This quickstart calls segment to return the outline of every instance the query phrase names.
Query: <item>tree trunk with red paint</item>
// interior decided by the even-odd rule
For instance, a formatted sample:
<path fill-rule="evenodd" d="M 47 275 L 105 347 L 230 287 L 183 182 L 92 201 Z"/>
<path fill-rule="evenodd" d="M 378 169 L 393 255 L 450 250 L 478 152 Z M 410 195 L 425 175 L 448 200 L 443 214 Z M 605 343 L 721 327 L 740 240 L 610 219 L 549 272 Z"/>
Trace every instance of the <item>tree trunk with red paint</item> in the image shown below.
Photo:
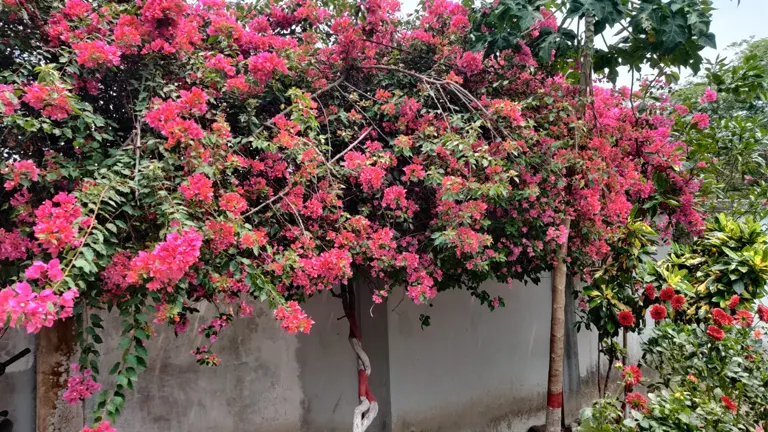
<path fill-rule="evenodd" d="M 568 271 L 567 261 L 569 236 L 566 236 L 566 241 L 561 245 L 556 254 L 556 262 L 553 270 L 550 342 L 550 354 L 547 393 L 546 432 L 562 432 L 564 347 L 565 317 L 565 288 Z M 584 43 L 580 61 L 580 85 L 579 91 L 581 99 L 579 113 L 582 120 L 586 126 L 586 99 L 592 94 L 592 56 L 594 45 L 594 16 L 588 13 L 585 17 L 585 30 Z M 578 127 L 574 139 L 574 148 L 578 150 L 581 138 Z M 571 219 L 566 215 L 563 225 L 566 231 L 570 231 Z"/>
<path fill-rule="evenodd" d="M 370 389 L 369 382 L 371 371 L 370 359 L 362 347 L 362 340 L 357 322 L 356 305 L 356 299 L 353 285 L 348 286 L 345 284 L 341 286 L 341 297 L 345 315 L 349 323 L 349 342 L 357 358 L 358 380 L 358 391 L 359 405 L 355 408 L 353 416 L 353 432 L 364 432 L 373 422 L 378 412 L 378 405 Z"/>
<path fill-rule="evenodd" d="M 560 247 L 557 253 L 557 261 L 553 270 L 552 289 L 550 347 L 546 421 L 546 432 L 560 432 L 562 420 L 563 394 L 564 335 L 565 313 L 565 289 L 567 270 L 566 260 L 568 247 L 567 240 Z M 570 227 L 570 219 L 566 219 L 564 224 L 567 231 Z"/>

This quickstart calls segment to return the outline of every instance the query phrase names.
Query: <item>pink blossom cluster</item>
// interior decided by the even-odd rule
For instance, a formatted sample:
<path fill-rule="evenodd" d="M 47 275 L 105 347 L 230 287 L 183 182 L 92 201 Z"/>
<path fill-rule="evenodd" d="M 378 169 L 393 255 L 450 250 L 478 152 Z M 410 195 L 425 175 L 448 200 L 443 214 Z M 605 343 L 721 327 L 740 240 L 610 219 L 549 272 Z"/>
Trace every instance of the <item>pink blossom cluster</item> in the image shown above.
<path fill-rule="evenodd" d="M 700 98 L 699 101 L 702 105 L 716 101 L 718 96 L 716 92 L 710 88 L 708 87 Z"/>
<path fill-rule="evenodd" d="M 10 173 L 11 178 L 4 183 L 5 190 L 11 190 L 21 183 L 22 179 L 34 182 L 38 181 L 40 171 L 39 169 L 32 160 L 20 160 L 22 161 L 11 162 L 7 162 L 7 167 L 1 171 L 7 177 Z"/>
<path fill-rule="evenodd" d="M 63 86 L 55 84 L 48 84 L 34 83 L 24 88 L 24 95 L 22 100 L 34 108 L 42 111 L 43 116 L 50 118 L 52 120 L 61 120 L 67 118 L 73 111 L 72 101 L 70 99 L 71 95 Z"/>
<path fill-rule="evenodd" d="M 51 289 L 45 289 L 38 293 L 33 290 L 31 285 L 25 281 L 20 281 L 11 286 L 0 290 L 0 314 L 2 326 L 24 326 L 28 333 L 36 333 L 43 327 L 51 327 L 56 319 L 62 319 L 72 316 L 75 298 L 79 295 L 75 288 L 58 295 Z"/>
<path fill-rule="evenodd" d="M 165 241 L 157 244 L 151 252 L 140 251 L 137 257 L 132 259 L 127 279 L 132 284 L 140 282 L 145 276 L 151 279 L 147 284 L 147 288 L 154 291 L 164 288 L 169 291 L 173 291 L 174 287 L 198 260 L 203 239 L 202 235 L 194 228 L 189 228 L 179 232 L 172 232 L 167 235 Z"/>
<path fill-rule="evenodd" d="M 281 305 L 274 311 L 274 315 L 277 320 L 281 321 L 280 326 L 290 334 L 294 334 L 301 332 L 308 334 L 310 331 L 314 321 L 309 318 L 296 301 L 290 301 L 285 305 Z"/>
<path fill-rule="evenodd" d="M 123 298 L 128 288 L 131 284 L 127 276 L 130 270 L 131 260 L 131 253 L 128 251 L 121 251 L 114 254 L 110 263 L 104 269 L 100 275 L 103 282 L 103 288 L 107 297 L 116 301 Z"/>
<path fill-rule="evenodd" d="M 254 56 L 253 56 L 248 59 L 248 69 L 252 77 L 258 82 L 260 86 L 264 86 L 274 75 L 276 73 L 289 74 L 285 61 L 276 54 L 271 52 L 262 52 Z"/>
<path fill-rule="evenodd" d="M 198 173 L 188 177 L 186 182 L 179 187 L 179 191 L 183 194 L 185 198 L 189 200 L 196 199 L 209 204 L 213 199 L 213 195 L 214 191 L 212 187 L 213 183 L 204 173 Z"/>
<path fill-rule="evenodd" d="M 18 229 L 8 232 L 1 228 L 0 229 L 0 260 L 8 260 L 13 261 L 23 259 L 27 256 L 28 251 L 32 246 L 32 242 L 27 237 L 23 236 Z"/>
<path fill-rule="evenodd" d="M 0 87 L 0 111 L 3 115 L 8 116 L 13 115 L 20 106 L 19 102 L 16 96 L 14 87 L 11 85 L 2 84 Z"/>
<path fill-rule="evenodd" d="M 25 270 L 24 275 L 29 280 L 35 280 L 40 279 L 43 281 L 49 281 L 56 282 L 61 280 L 65 277 L 62 271 L 61 271 L 59 259 L 53 259 L 46 264 L 40 261 L 34 261 L 32 265 Z"/>
<path fill-rule="evenodd" d="M 301 287 L 309 294 L 318 291 L 329 289 L 335 284 L 345 282 L 352 276 L 352 272 L 351 268 L 352 258 L 348 250 L 334 248 L 329 250 L 308 258 L 299 258 L 298 266 L 293 272 L 291 283 L 297 287 Z"/>
<path fill-rule="evenodd" d="M 77 203 L 76 196 L 61 191 L 51 200 L 47 200 L 35 210 L 36 222 L 33 231 L 41 246 L 55 257 L 64 247 L 76 245 L 78 227 L 74 224 L 82 215 L 82 209 Z"/>
<path fill-rule="evenodd" d="M 220 198 L 219 202 L 219 206 L 224 210 L 230 213 L 236 217 L 239 217 L 247 208 L 247 203 L 244 198 L 237 193 L 233 192 L 230 192 L 225 194 Z"/>
<path fill-rule="evenodd" d="M 698 112 L 693 114 L 691 121 L 691 123 L 699 129 L 705 129 L 709 127 L 710 119 L 708 114 L 702 112 Z"/>
<path fill-rule="evenodd" d="M 67 388 L 62 395 L 62 399 L 71 405 L 76 404 L 83 400 L 90 398 L 93 394 L 101 389 L 101 385 L 93 380 L 91 369 L 86 369 L 81 372 L 79 364 L 71 364 L 70 375 L 67 381 Z"/>
<path fill-rule="evenodd" d="M 181 98 L 177 101 L 162 101 L 158 99 L 153 100 L 155 107 L 145 115 L 145 121 L 152 127 L 160 132 L 168 139 L 166 147 L 171 148 L 178 142 L 194 142 L 203 138 L 205 134 L 199 123 L 194 120 L 182 117 L 204 114 L 207 110 L 208 95 L 202 90 L 195 87 L 188 91 L 180 92 Z"/>
<path fill-rule="evenodd" d="M 109 45 L 102 41 L 87 41 L 71 44 L 77 55 L 78 64 L 85 66 L 87 68 L 93 68 L 115 66 L 120 65 L 120 51 L 115 47 Z"/>
<path fill-rule="evenodd" d="M 103 420 L 97 424 L 92 427 L 85 426 L 80 432 L 117 432 L 117 430 L 113 428 L 109 421 Z"/>
<path fill-rule="evenodd" d="M 536 21 L 532 27 L 530 33 L 532 38 L 538 37 L 540 33 L 540 30 L 545 28 L 549 29 L 553 32 L 557 32 L 559 26 L 558 23 L 557 18 L 553 12 L 546 9 L 541 9 L 541 19 Z"/>

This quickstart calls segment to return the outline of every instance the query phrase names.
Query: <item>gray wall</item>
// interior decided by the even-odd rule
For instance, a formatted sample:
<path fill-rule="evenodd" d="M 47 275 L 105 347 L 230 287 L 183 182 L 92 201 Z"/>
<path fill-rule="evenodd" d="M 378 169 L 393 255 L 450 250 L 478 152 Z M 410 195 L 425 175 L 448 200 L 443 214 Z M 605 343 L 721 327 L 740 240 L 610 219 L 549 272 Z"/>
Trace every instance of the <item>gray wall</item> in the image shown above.
<path fill-rule="evenodd" d="M 25 348 L 29 348 L 34 351 L 8 367 L 5 374 L 0 379 L 0 410 L 7 410 L 11 412 L 9 418 L 14 422 L 14 431 L 32 431 L 35 423 L 35 400 L 34 337 L 23 331 L 9 330 L 0 340 L 0 361 L 5 361 Z"/>
<path fill-rule="evenodd" d="M 380 413 L 372 431 L 525 431 L 530 425 L 543 423 L 548 360 L 550 278 L 545 277 L 539 286 L 516 284 L 511 287 L 489 282 L 483 288 L 506 299 L 506 307 L 491 312 L 463 291 L 441 292 L 433 302 L 434 307 L 413 304 L 407 297 L 400 303 L 401 292 L 394 293 L 388 304 L 371 305 L 370 296 L 363 292 L 358 295 L 363 344 L 372 360 L 371 387 L 380 404 Z M 204 320 L 191 323 L 189 333 L 176 338 L 171 330 L 157 326 L 158 335 L 151 341 L 149 368 L 141 374 L 135 394 L 129 394 L 125 410 L 117 424 L 119 432 L 226 432 L 349 431 L 353 409 L 357 402 L 357 378 L 355 358 L 347 341 L 348 327 L 339 301 L 326 293 L 311 299 L 305 308 L 316 322 L 310 335 L 290 336 L 279 329 L 271 313 L 258 305 L 253 318 L 238 320 L 222 332 L 214 348 L 223 361 L 217 369 L 198 366 L 189 352 L 203 340 L 195 331 Z M 579 362 L 569 361 L 565 370 L 577 368 L 566 383 L 567 414 L 572 417 L 596 395 L 596 334 L 582 333 L 571 339 Z M 107 371 L 117 358 L 116 345 L 119 332 L 115 317 L 110 319 L 103 350 L 102 370 Z M 12 405 L 14 400 L 26 400 L 28 388 L 0 393 L 0 406 Z M 432 326 L 422 330 L 418 318 L 420 312 L 432 315 Z M 78 431 L 82 424 L 58 425 L 61 431 Z M 19 415 L 34 409 L 32 404 L 16 404 Z M 0 379 L 0 386 L 15 379 L 10 373 Z M 18 427 L 19 432 L 33 431 L 31 427 Z"/>

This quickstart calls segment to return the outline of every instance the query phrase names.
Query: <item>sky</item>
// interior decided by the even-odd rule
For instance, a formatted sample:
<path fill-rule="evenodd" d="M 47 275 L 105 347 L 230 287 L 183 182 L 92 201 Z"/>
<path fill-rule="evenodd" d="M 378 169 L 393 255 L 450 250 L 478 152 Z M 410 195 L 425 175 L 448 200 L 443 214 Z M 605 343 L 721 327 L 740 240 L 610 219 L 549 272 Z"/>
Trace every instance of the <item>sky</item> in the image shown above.
<path fill-rule="evenodd" d="M 740 6 L 736 0 L 713 0 L 715 9 L 713 16 L 711 30 L 716 36 L 718 50 L 707 48 L 703 53 L 704 57 L 714 59 L 719 51 L 725 55 L 730 55 L 726 47 L 732 43 L 754 36 L 759 39 L 768 37 L 768 0 L 741 0 Z M 417 6 L 419 0 L 401 0 L 402 12 L 407 13 L 412 12 Z M 621 73 L 618 84 L 629 84 L 630 78 L 629 73 Z M 682 71 L 681 77 L 690 77 L 690 72 Z"/>

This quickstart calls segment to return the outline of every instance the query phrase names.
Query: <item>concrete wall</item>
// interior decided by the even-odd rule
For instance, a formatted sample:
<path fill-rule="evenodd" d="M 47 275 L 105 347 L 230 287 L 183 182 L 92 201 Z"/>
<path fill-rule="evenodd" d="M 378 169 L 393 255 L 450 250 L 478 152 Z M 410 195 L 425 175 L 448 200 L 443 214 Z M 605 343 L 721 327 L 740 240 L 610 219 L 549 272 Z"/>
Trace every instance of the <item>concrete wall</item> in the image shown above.
<path fill-rule="evenodd" d="M 388 304 L 372 305 L 367 284 L 359 286 L 358 307 L 363 343 L 372 361 L 371 387 L 380 404 L 380 414 L 371 431 L 415 432 L 420 431 L 526 431 L 529 426 L 543 423 L 548 359 L 550 279 L 545 277 L 539 286 L 518 284 L 509 287 L 487 282 L 483 288 L 505 298 L 507 307 L 491 312 L 462 290 L 440 293 L 432 305 L 415 305 L 407 298 L 399 304 L 401 292 L 394 293 Z M 357 402 L 357 379 L 355 357 L 347 342 L 348 328 L 339 300 L 325 294 L 311 299 L 305 308 L 316 322 L 311 335 L 288 336 L 277 325 L 270 312 L 258 306 L 252 319 L 236 320 L 231 327 L 223 331 L 214 349 L 223 361 L 218 368 L 199 367 L 189 353 L 202 339 L 194 331 L 205 319 L 191 324 L 189 333 L 176 338 L 171 330 L 157 326 L 158 335 L 151 340 L 149 368 L 141 374 L 135 394 L 129 394 L 126 407 L 116 427 L 121 432 L 278 432 L 297 431 L 324 432 L 349 431 L 353 409 Z M 571 360 L 567 363 L 565 400 L 568 415 L 572 417 L 595 396 L 596 336 L 588 332 L 570 336 Z M 116 346 L 119 329 L 113 316 L 104 339 L 102 369 L 107 372 L 117 357 Z M 54 429 L 67 432 L 79 430 L 83 421 L 74 416 Z M 0 393 L 0 406 L 9 405 L 9 399 L 26 399 L 21 389 Z M 432 315 L 432 326 L 422 330 L 418 319 L 420 312 Z M 19 414 L 32 407 L 17 404 Z M 32 432 L 31 426 L 15 429 L 19 432 Z M 0 378 L 0 385 L 5 386 L 10 374 Z M 44 426 L 40 431 L 54 430 Z"/>
<path fill-rule="evenodd" d="M 434 308 L 405 301 L 389 315 L 392 411 L 394 431 L 525 431 L 531 425 L 544 422 L 548 365 L 551 293 L 548 288 L 551 281 L 547 275 L 538 286 L 515 283 L 511 288 L 491 281 L 481 286 L 492 295 L 502 295 L 507 307 L 490 312 L 475 299 L 461 291 L 451 291 L 439 294 L 433 301 Z M 596 359 L 587 348 L 596 348 L 596 335 L 582 333 L 579 337 L 583 349 L 579 352 L 580 375 L 586 381 L 594 370 Z M 433 325 L 421 331 L 418 321 L 419 313 L 430 313 Z M 583 395 L 576 395 L 575 401 L 583 399 Z"/>
<path fill-rule="evenodd" d="M 15 430 L 22 431 L 33 431 L 35 423 L 35 355 L 34 350 L 35 338 L 25 332 L 9 331 L 0 339 L 0 361 L 5 361 L 25 348 L 29 348 L 34 351 L 8 367 L 5 374 L 0 379 L 0 410 L 6 410 L 10 412 L 9 418 L 13 421 Z"/>

